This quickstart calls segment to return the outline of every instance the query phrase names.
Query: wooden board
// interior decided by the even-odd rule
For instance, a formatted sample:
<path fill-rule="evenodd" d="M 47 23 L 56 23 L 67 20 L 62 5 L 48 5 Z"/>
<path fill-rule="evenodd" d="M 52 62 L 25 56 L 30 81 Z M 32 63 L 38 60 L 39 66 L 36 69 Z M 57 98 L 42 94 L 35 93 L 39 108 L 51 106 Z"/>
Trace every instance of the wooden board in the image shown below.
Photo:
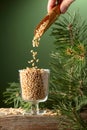
<path fill-rule="evenodd" d="M 7 116 L 1 116 L 0 119 L 0 130 L 58 130 L 58 123 L 56 118 L 48 116 L 32 116 L 18 115 L 12 115 Z"/>
<path fill-rule="evenodd" d="M 50 114 L 46 115 L 42 116 L 44 115 L 37 115 L 39 116 L 35 115 L 32 116 L 28 115 L 24 115 L 23 110 L 19 108 L 19 109 L 10 108 L 6 109 L 5 108 L 1 108 L 0 111 L 0 130 L 58 130 L 58 122 L 56 117 L 52 115 L 52 112 L 50 116 Z"/>
<path fill-rule="evenodd" d="M 3 109 L 0 109 L 0 130 L 60 130 L 60 128 L 58 122 L 58 118 L 59 120 L 58 116 L 54 116 L 54 114 L 50 113 L 52 114 L 40 115 L 41 116 L 37 115 L 39 116 L 35 115 L 31 116 L 29 115 L 25 115 L 23 114 L 23 110 L 21 109 L 15 109 L 11 108 L 5 109 L 1 108 Z M 83 118 L 83 119 L 87 120 L 87 112 L 86 114 L 87 110 L 86 112 L 81 114 L 81 115 Z M 68 129 L 66 130 L 70 130 L 72 129 Z"/>

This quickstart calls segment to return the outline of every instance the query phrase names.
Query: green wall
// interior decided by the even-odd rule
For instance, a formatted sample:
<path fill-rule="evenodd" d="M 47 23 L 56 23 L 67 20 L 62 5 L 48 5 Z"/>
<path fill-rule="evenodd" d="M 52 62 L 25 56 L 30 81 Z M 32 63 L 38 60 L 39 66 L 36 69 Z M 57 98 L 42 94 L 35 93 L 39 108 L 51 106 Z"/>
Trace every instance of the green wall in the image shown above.
<path fill-rule="evenodd" d="M 27 61 L 31 59 L 31 56 L 30 51 L 32 48 L 32 44 L 33 34 L 35 27 L 45 15 L 47 12 L 46 8 L 48 0 L 16 0 L 14 1 L 10 0 L 0 2 L 0 60 L 1 58 L 0 65 L 0 107 L 4 106 L 4 104 L 2 102 L 3 97 L 2 96 L 3 91 L 5 91 L 6 87 L 7 87 L 9 82 L 19 82 L 19 77 L 18 70 L 21 69 L 22 69 L 29 65 L 28 64 Z M 42 36 L 38 50 L 38 56 L 40 60 L 39 65 L 39 67 L 44 68 L 48 68 L 49 66 L 49 54 L 53 47 L 53 45 L 52 45 L 54 40 L 53 37 L 50 36 L 51 28 Z M 83 4 L 83 0 L 76 0 L 69 9 L 68 11 L 72 11 L 79 10 L 80 13 L 83 19 L 87 19 L 86 10 L 87 0 L 84 0 L 84 2 Z"/>

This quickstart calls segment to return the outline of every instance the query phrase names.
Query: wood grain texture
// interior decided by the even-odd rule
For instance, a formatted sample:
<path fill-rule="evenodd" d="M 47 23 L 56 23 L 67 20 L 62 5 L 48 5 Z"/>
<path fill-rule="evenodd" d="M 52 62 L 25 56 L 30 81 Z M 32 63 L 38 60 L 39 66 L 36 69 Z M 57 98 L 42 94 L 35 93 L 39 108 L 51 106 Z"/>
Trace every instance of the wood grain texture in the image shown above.
<path fill-rule="evenodd" d="M 0 130 L 58 130 L 58 123 L 56 118 L 55 117 L 45 116 L 31 116 L 17 115 L 18 116 L 14 115 L 10 116 L 12 115 L 8 116 L 0 116 Z"/>
<path fill-rule="evenodd" d="M 22 109 L 15 109 L 11 108 L 5 109 L 1 108 L 3 109 L 0 109 L 0 130 L 60 130 L 60 127 L 57 126 L 59 126 L 58 122 L 59 123 L 58 119 L 60 119 L 56 116 L 50 115 L 39 115 L 41 116 L 37 115 L 39 116 L 35 115 L 32 116 L 28 115 L 23 115 L 22 111 L 23 113 Z M 87 121 L 87 111 L 81 113 L 81 117 L 86 121 Z M 68 128 L 67 130 L 72 130 Z"/>

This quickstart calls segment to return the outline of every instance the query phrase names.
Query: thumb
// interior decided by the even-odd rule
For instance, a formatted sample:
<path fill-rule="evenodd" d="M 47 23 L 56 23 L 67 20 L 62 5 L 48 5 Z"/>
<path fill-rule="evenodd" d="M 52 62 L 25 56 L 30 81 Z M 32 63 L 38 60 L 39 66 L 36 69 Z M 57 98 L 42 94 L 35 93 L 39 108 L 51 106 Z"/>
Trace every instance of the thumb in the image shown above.
<path fill-rule="evenodd" d="M 60 6 L 61 13 L 65 13 L 68 8 L 71 4 L 72 3 L 76 0 L 63 0 L 63 1 Z"/>

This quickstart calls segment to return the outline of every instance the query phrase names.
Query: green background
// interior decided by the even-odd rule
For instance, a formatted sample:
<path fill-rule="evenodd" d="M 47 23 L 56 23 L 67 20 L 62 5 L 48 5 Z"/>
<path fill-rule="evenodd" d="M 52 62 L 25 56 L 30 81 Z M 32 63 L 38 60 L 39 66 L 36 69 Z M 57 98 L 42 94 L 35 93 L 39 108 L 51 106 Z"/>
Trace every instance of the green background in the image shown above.
<path fill-rule="evenodd" d="M 19 75 L 18 70 L 21 69 L 26 68 L 28 65 L 29 67 L 28 60 L 32 59 L 31 58 L 31 55 L 30 50 L 32 49 L 32 45 L 33 33 L 36 26 L 45 15 L 46 15 L 47 11 L 47 4 L 48 0 L 16 0 L 14 1 L 10 0 L 4 1 L 0 2 L 0 60 L 1 58 L 0 65 L 0 107 L 4 107 L 4 105 L 2 102 L 3 98 L 2 94 L 5 90 L 8 85 L 9 82 L 19 82 Z M 44 68 L 49 68 L 49 60 L 50 56 L 49 55 L 50 53 L 53 49 L 53 41 L 54 41 L 53 37 L 50 36 L 51 30 L 53 28 L 50 28 L 43 36 L 41 39 L 40 44 L 38 48 L 38 56 L 40 60 L 39 65 L 39 67 Z M 76 0 L 70 7 L 68 11 L 73 12 L 79 10 L 79 12 L 82 18 L 87 20 L 87 9 L 86 11 L 87 5 L 87 0 Z"/>

